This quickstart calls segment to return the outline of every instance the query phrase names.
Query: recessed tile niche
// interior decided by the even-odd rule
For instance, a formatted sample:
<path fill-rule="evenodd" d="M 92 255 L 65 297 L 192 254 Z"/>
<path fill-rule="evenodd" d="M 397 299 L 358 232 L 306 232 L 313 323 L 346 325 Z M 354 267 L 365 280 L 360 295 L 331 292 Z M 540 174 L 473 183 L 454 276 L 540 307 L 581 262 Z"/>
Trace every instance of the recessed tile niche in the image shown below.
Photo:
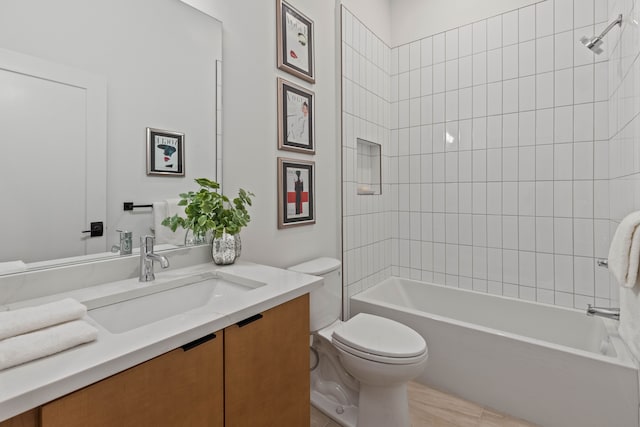
<path fill-rule="evenodd" d="M 381 146 L 382 145 L 358 138 L 357 141 L 357 195 L 377 195 L 381 194 Z"/>

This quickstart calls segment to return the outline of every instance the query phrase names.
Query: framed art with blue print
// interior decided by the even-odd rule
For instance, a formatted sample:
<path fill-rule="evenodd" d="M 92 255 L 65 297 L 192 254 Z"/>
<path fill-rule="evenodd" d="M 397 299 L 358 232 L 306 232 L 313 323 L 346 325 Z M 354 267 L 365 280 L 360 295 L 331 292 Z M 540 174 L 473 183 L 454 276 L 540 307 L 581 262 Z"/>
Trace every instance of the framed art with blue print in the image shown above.
<path fill-rule="evenodd" d="M 185 176 L 184 147 L 184 134 L 176 132 L 151 128 L 147 128 L 147 175 L 170 176 Z"/>

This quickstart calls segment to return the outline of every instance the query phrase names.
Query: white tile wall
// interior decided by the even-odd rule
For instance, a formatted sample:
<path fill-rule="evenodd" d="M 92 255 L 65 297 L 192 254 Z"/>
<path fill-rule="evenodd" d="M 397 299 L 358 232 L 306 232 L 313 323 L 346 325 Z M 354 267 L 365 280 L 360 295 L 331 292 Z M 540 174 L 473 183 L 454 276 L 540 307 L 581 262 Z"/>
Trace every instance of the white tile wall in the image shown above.
<path fill-rule="evenodd" d="M 594 221 L 594 234 L 606 236 L 607 232 L 603 219 L 609 218 L 609 236 L 613 233 L 618 224 L 629 212 L 640 209 L 640 163 L 638 155 L 640 146 L 640 64 L 638 57 L 640 51 L 640 31 L 637 25 L 640 19 L 640 0 L 608 0 L 608 16 L 603 15 L 602 6 L 596 7 L 596 16 L 612 20 L 619 14 L 623 14 L 622 28 L 614 27 L 605 40 L 603 55 L 609 59 L 607 68 L 597 63 L 594 72 L 597 77 L 607 76 L 606 84 L 609 104 L 608 113 L 608 143 L 595 143 L 594 158 L 600 160 L 599 156 L 608 156 L 608 189 L 606 185 L 607 181 L 601 179 L 606 173 L 607 166 L 599 162 L 593 164 L 598 179 L 594 182 L 594 211 L 598 220 Z M 613 278 L 610 279 L 611 287 L 604 286 L 598 281 L 606 279 L 604 272 L 597 272 L 595 286 L 596 300 L 605 299 L 618 300 L 618 287 Z M 603 86 L 599 85 L 594 90 L 598 100 L 602 98 Z M 595 251 L 599 257 L 606 249 L 596 242 Z M 604 111 L 596 106 L 594 110 L 600 113 Z M 597 136 L 602 134 L 595 129 Z"/>
<path fill-rule="evenodd" d="M 596 141 L 596 112 L 607 111 L 608 99 L 604 95 L 604 82 L 613 71 L 576 47 L 576 32 L 594 33 L 594 25 L 606 21 L 601 0 L 574 7 L 574 0 L 548 0 L 421 40 L 420 46 L 433 47 L 433 65 L 421 66 L 422 91 L 408 94 L 421 97 L 422 123 L 431 125 L 433 145 L 421 153 L 421 230 L 403 222 L 399 214 L 399 232 L 393 236 L 410 252 L 414 248 L 434 248 L 420 253 L 422 276 L 447 285 L 471 284 L 474 289 L 563 305 L 580 306 L 587 300 L 595 302 L 595 290 L 608 288 L 596 282 L 607 276 L 595 273 L 595 248 L 608 248 L 609 233 L 601 224 L 596 232 L 596 221 L 608 219 L 600 214 L 598 193 L 605 192 L 609 169 L 594 153 L 611 159 L 602 131 Z M 400 117 L 397 124 L 391 123 L 391 133 L 413 125 Z M 420 239 L 421 245 L 404 245 L 404 238 Z M 393 264 L 393 273 L 403 275 L 402 265 Z M 601 292 L 598 302 L 612 297 Z M 405 46 L 391 49 L 402 53 Z M 399 190 L 406 184 L 399 180 Z M 396 73 L 391 70 L 392 84 Z"/>
<path fill-rule="evenodd" d="M 342 7 L 342 141 L 343 183 L 343 250 L 345 298 L 345 317 L 349 315 L 348 296 L 355 294 L 391 275 L 392 255 L 392 235 L 398 235 L 397 227 L 392 229 L 391 224 L 397 223 L 399 205 L 403 207 L 403 217 L 407 216 L 405 238 L 412 228 L 419 228 L 419 222 L 409 223 L 408 210 L 415 210 L 419 218 L 420 204 L 419 187 L 412 187 L 411 182 L 420 182 L 420 156 L 423 144 L 420 131 L 422 95 L 433 91 L 430 87 L 422 85 L 422 80 L 432 82 L 432 76 L 423 74 L 421 65 L 428 65 L 431 47 L 417 41 L 392 52 L 388 46 L 347 9 Z M 382 193 L 378 195 L 357 195 L 357 141 L 358 137 L 382 145 Z M 420 240 L 411 245 L 407 239 L 395 248 L 395 264 L 399 266 L 398 251 L 402 250 L 402 266 L 407 267 L 418 265 Z M 420 63 L 421 52 L 425 52 L 424 64 Z M 398 123 L 403 123 L 403 130 L 398 129 Z M 393 121 L 394 132 L 389 131 Z M 393 78 L 389 77 L 393 69 Z"/>
<path fill-rule="evenodd" d="M 640 206 L 640 161 L 636 160 L 640 127 L 640 76 L 640 34 L 637 26 L 625 25 L 605 38 L 605 52 L 597 57 L 580 45 L 578 38 L 602 31 L 609 18 L 621 13 L 640 19 L 635 0 L 580 0 L 548 0 L 393 48 L 389 48 L 343 7 L 343 47 L 343 162 L 345 283 L 348 296 L 358 292 L 390 274 L 548 303 L 581 308 L 588 302 L 607 305 L 618 299 L 607 272 L 595 266 L 595 257 L 606 257 L 611 234 L 624 214 Z M 358 136 L 383 144 L 383 194 L 379 196 L 355 196 L 353 143 Z M 381 89 L 363 79 L 362 69 L 373 70 L 384 82 Z M 377 45 L 383 54 L 370 59 L 357 39 Z M 367 104 L 377 105 L 382 114 L 369 115 Z"/>

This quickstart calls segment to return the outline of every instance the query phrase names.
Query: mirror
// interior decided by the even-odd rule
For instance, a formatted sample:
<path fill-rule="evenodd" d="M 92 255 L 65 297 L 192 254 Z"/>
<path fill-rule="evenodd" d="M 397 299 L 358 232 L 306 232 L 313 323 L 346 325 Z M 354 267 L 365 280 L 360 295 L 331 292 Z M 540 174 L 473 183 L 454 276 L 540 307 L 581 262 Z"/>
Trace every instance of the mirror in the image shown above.
<path fill-rule="evenodd" d="M 8 150 L 13 168 L 0 168 L 1 196 L 8 207 L 0 217 L 3 239 L 0 249 L 0 264 L 18 260 L 28 263 L 26 268 L 38 268 L 119 255 L 109 252 L 119 241 L 119 230 L 133 231 L 133 247 L 139 246 L 139 236 L 152 233 L 153 209 L 148 207 L 124 211 L 125 201 L 141 206 L 176 198 L 180 193 L 197 188 L 193 178 L 206 177 L 220 181 L 219 119 L 221 114 L 221 90 L 222 26 L 221 22 L 178 0 L 3 0 L 0 4 L 0 126 L 15 150 Z M 184 176 L 147 175 L 147 127 L 184 134 Z M 103 235 L 94 237 L 82 231 L 93 229 L 92 222 L 103 222 Z M 20 71 L 27 65 L 29 72 Z"/>

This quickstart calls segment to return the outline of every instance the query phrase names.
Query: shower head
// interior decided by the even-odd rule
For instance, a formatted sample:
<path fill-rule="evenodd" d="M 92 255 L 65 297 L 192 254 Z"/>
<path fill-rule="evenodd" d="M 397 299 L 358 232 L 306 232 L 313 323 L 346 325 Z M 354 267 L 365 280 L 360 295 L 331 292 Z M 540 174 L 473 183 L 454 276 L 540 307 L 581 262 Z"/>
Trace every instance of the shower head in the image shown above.
<path fill-rule="evenodd" d="M 584 36 L 580 39 L 581 43 L 598 55 L 604 51 L 601 47 L 602 43 L 602 39 L 611 29 L 617 25 L 621 27 L 622 21 L 622 14 L 619 14 L 616 20 L 609 24 L 601 34 L 597 36 L 590 38 Z"/>
<path fill-rule="evenodd" d="M 580 40 L 583 45 L 584 45 L 595 53 L 599 55 L 604 51 L 601 47 L 602 43 L 602 39 L 598 36 L 598 37 L 587 38 L 586 36 L 583 36 Z"/>

